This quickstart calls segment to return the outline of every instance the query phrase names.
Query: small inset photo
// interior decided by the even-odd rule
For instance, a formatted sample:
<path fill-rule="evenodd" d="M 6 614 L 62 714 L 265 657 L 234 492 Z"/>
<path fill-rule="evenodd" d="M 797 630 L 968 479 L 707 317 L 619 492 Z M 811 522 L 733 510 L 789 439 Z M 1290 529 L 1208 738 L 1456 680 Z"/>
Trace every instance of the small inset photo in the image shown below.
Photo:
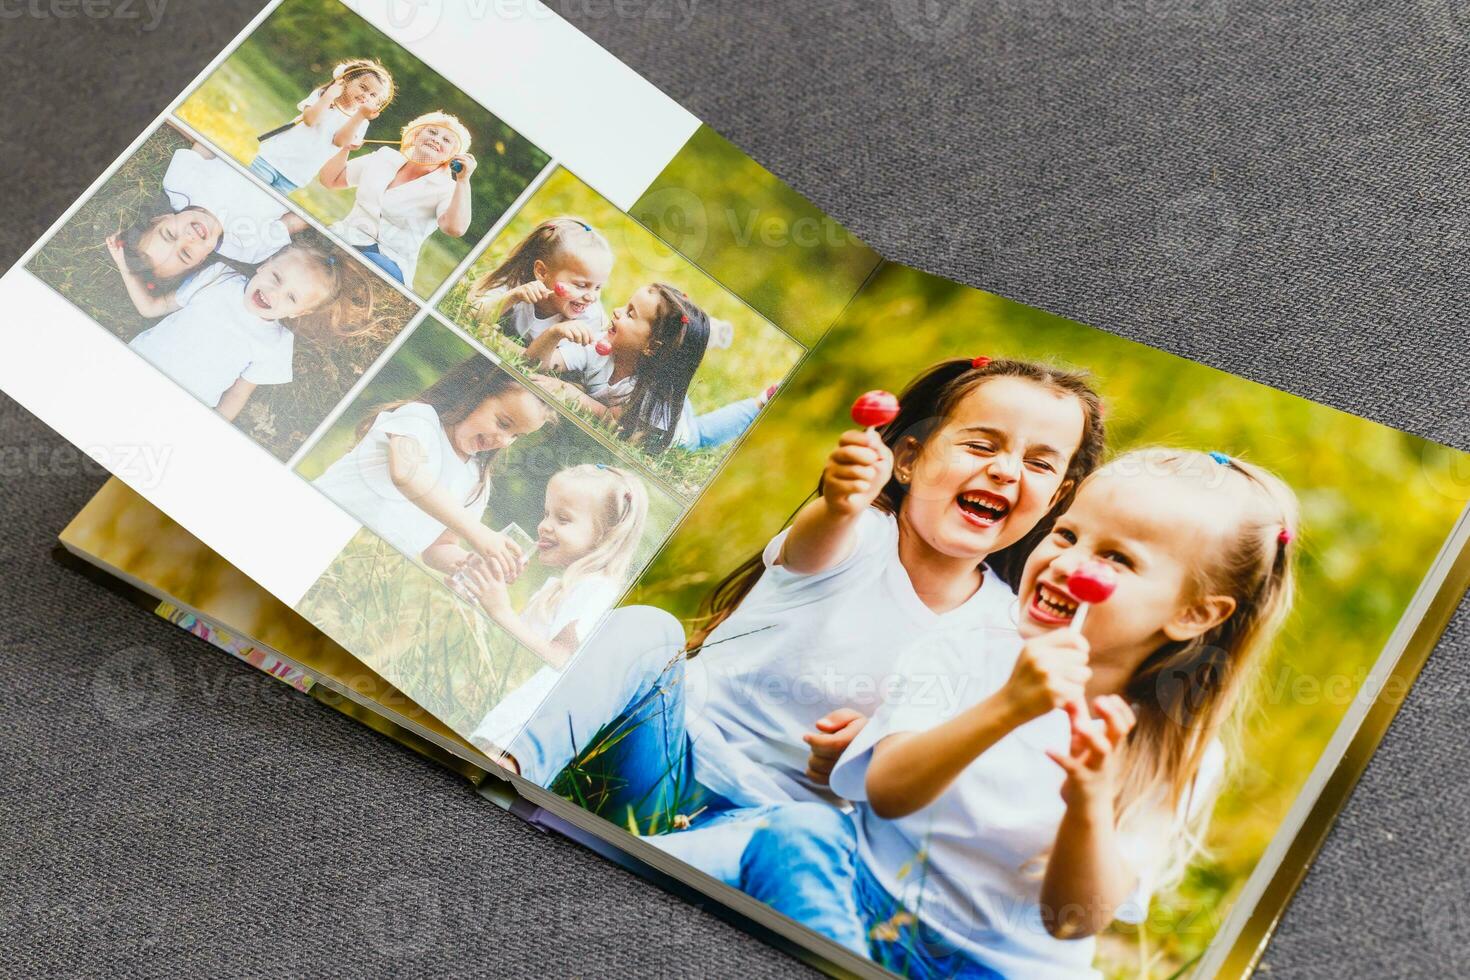
<path fill-rule="evenodd" d="M 802 355 L 805 348 L 568 171 L 559 169 L 548 178 L 442 301 L 441 312 L 485 343 L 583 420 L 627 444 L 647 467 L 688 498 L 698 494 L 732 446 L 748 429 Z"/>
<path fill-rule="evenodd" d="M 424 298 L 432 294 L 550 161 L 545 153 L 337 0 L 290 0 L 279 7 L 179 108 L 177 116 L 256 174 L 262 182 L 288 196 L 391 277 Z"/>
<path fill-rule="evenodd" d="M 208 147 L 167 124 L 151 135 L 30 261 L 28 269 L 173 380 L 279 458 L 288 459 L 417 312 L 413 304 Z"/>
<path fill-rule="evenodd" d="M 679 504 L 578 426 L 544 397 L 433 319 L 421 323 L 298 464 L 297 472 L 366 527 L 344 550 L 306 601 L 313 616 L 320 615 L 361 640 L 364 659 L 431 711 L 422 671 L 444 667 L 446 650 L 457 650 L 459 683 L 470 685 L 444 710 L 487 712 L 499 699 L 537 676 L 534 686 L 520 694 L 528 714 L 667 536 L 678 516 Z M 492 724 L 509 724 L 510 707 Z"/>

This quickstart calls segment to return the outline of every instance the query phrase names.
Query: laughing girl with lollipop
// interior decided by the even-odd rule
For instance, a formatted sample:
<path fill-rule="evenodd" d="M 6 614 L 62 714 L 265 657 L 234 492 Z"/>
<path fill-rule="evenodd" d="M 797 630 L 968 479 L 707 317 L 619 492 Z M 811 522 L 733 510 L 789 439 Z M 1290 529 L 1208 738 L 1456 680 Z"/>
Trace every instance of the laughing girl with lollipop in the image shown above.
<path fill-rule="evenodd" d="M 798 800 L 835 802 L 824 777 L 809 764 L 809 737 L 823 720 L 850 714 L 838 738 L 852 739 L 859 719 L 880 707 L 885 679 L 893 678 L 900 650 L 921 641 L 975 653 L 997 635 L 1014 635 L 1012 574 L 1101 455 L 1103 434 L 1099 400 L 1082 375 L 1033 363 L 979 358 L 945 361 L 918 374 L 901 395 L 901 409 L 884 426 L 844 432 L 826 459 L 816 493 L 770 543 L 717 587 L 706 602 L 703 626 L 687 644 L 683 626 L 667 612 L 647 606 L 617 609 L 583 650 L 578 670 L 566 677 L 506 754 L 524 776 L 548 786 L 581 747 L 604 743 L 608 749 L 578 763 L 579 774 L 603 767 L 607 786 L 577 788 L 598 797 L 599 810 L 622 824 L 633 818 L 647 832 L 690 828 L 656 843 L 723 880 L 733 881 L 755 808 Z"/>
<path fill-rule="evenodd" d="M 1126 454 L 1083 481 L 1074 502 L 1030 556 L 1021 577 L 1019 638 L 983 651 L 930 644 L 913 645 L 901 666 L 906 682 L 861 731 L 832 770 L 831 787 L 856 805 L 851 815 L 821 805 L 794 804 L 770 810 L 743 854 L 739 887 L 852 950 L 907 976 L 1064 978 L 1091 977 L 1096 935 L 1115 918 L 1142 922 L 1150 893 L 1180 873 L 1195 847 L 1223 773 L 1222 730 L 1291 607 L 1296 504 L 1290 489 L 1267 471 L 1219 453 L 1147 450 Z M 956 696 L 938 701 L 918 696 L 920 679 Z M 1077 631 L 1084 598 L 1101 599 Z M 1111 580 L 1113 591 L 1094 590 L 1099 579 Z"/>
<path fill-rule="evenodd" d="M 614 257 L 606 237 L 579 218 L 562 216 L 544 221 L 522 240 L 501 263 L 474 282 L 469 298 L 479 317 L 522 344 L 531 344 L 550 328 L 557 328 L 559 338 L 585 345 L 593 343 L 601 333 L 606 319 L 599 297 L 613 269 Z"/>

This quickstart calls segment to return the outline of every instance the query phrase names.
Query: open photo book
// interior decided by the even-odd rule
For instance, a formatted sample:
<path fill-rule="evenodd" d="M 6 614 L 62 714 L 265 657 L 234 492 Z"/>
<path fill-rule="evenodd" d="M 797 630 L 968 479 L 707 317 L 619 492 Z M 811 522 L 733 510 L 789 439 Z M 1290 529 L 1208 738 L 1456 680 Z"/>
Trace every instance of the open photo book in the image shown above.
<path fill-rule="evenodd" d="M 833 974 L 1006 978 L 1246 976 L 1466 587 L 1470 456 L 1440 444 L 885 259 L 547 8 L 535 3 L 280 0 L 248 27 L 0 281 L 0 387 L 115 475 L 60 536 L 68 560 L 225 651 L 464 775 L 495 803 L 577 840 Z"/>

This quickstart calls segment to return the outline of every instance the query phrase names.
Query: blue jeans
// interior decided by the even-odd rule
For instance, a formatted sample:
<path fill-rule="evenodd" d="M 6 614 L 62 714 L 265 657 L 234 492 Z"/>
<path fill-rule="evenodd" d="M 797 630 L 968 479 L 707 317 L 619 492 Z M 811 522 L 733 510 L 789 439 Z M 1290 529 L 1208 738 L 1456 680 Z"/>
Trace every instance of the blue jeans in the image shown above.
<path fill-rule="evenodd" d="M 369 261 L 380 268 L 401 285 L 405 282 L 403 273 L 397 262 L 383 254 L 377 245 L 359 246 L 358 251 Z"/>
<path fill-rule="evenodd" d="M 688 430 L 679 432 L 678 445 L 686 449 L 697 450 L 719 446 L 738 438 L 753 422 L 760 410 L 755 398 L 743 399 L 715 409 L 702 415 L 697 415 L 691 402 L 687 397 L 684 402 L 682 418 Z"/>
<path fill-rule="evenodd" d="M 297 185 L 278 171 L 261 156 L 257 155 L 249 166 L 249 170 L 284 195 L 288 195 L 298 189 Z"/>
<path fill-rule="evenodd" d="M 905 977 L 960 977 L 969 980 L 1005 980 L 1002 974 L 972 959 L 954 943 L 918 919 L 881 885 L 859 855 L 855 818 L 822 803 L 795 803 L 768 808 L 741 858 L 739 889 L 857 954 Z"/>

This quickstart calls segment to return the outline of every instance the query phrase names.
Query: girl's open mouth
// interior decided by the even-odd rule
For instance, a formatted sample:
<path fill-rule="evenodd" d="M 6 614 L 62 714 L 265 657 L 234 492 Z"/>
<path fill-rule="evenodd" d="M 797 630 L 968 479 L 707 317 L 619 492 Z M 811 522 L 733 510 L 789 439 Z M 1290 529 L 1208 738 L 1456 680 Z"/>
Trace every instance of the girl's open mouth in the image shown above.
<path fill-rule="evenodd" d="M 1066 594 L 1044 583 L 1038 582 L 1033 592 L 1027 610 L 1032 619 L 1044 625 L 1059 626 L 1070 623 L 1078 608 L 1078 603 Z"/>
<path fill-rule="evenodd" d="M 569 310 L 573 317 L 579 317 L 588 308 L 589 304 L 582 302 L 574 302 L 569 304 Z"/>
<path fill-rule="evenodd" d="M 190 229 L 197 238 L 202 241 L 208 237 L 208 230 L 202 222 L 193 220 L 190 224 Z"/>
<path fill-rule="evenodd" d="M 272 308 L 270 303 L 261 290 L 257 289 L 251 293 L 251 303 L 258 309 L 262 311 L 268 311 Z"/>
<path fill-rule="evenodd" d="M 957 496 L 957 505 L 964 519 L 974 526 L 986 528 L 993 527 L 1004 519 L 1012 506 L 1004 497 L 983 491 L 968 491 Z"/>

